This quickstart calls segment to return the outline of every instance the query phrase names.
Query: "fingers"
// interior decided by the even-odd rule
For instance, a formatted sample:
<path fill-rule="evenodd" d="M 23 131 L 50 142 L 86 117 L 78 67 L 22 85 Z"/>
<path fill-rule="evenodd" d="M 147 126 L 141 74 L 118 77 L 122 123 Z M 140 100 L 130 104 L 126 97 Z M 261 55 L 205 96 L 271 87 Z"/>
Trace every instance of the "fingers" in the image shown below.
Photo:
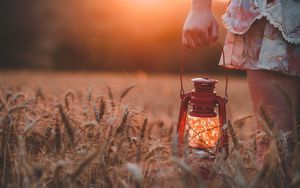
<path fill-rule="evenodd" d="M 204 46 L 205 44 L 205 46 L 209 44 L 209 34 L 208 30 L 198 30 L 197 33 L 198 37 L 201 38 L 202 46 Z"/>
<path fill-rule="evenodd" d="M 193 37 L 191 36 L 191 32 L 187 30 L 188 31 L 184 31 L 182 37 L 182 41 L 184 46 L 190 48 L 196 48 L 196 43 L 194 41 Z"/>
<path fill-rule="evenodd" d="M 183 25 L 182 41 L 185 46 L 191 48 L 201 47 L 207 45 L 208 45 L 212 42 L 217 40 L 218 36 L 218 26 L 216 21 L 214 17 L 211 12 L 212 11 L 197 11 L 192 9 L 189 13 L 185 22 L 184 27 Z"/>
<path fill-rule="evenodd" d="M 203 44 L 200 36 L 195 32 L 191 31 L 190 33 L 193 40 L 197 48 L 198 47 L 202 47 Z"/>
<path fill-rule="evenodd" d="M 202 30 L 196 29 L 198 30 L 187 30 L 183 31 L 183 34 L 182 39 L 184 46 L 188 47 L 189 48 L 194 48 L 199 47 L 199 48 L 205 45 L 208 45 L 209 43 L 209 37 L 208 32 L 203 32 Z"/>
<path fill-rule="evenodd" d="M 218 40 L 218 24 L 216 23 L 214 23 L 211 28 L 210 36 L 209 40 L 209 44 L 210 43 L 214 42 Z"/>

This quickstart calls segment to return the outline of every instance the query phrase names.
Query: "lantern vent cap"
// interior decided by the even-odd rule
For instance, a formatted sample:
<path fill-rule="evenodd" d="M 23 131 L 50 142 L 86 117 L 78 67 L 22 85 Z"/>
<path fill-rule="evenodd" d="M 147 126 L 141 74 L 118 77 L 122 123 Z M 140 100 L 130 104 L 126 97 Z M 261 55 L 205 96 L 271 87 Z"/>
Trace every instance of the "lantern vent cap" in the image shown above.
<path fill-rule="evenodd" d="M 214 84 L 219 82 L 220 81 L 216 80 L 206 77 L 202 77 L 198 78 L 192 78 L 194 79 L 190 80 L 196 84 Z"/>

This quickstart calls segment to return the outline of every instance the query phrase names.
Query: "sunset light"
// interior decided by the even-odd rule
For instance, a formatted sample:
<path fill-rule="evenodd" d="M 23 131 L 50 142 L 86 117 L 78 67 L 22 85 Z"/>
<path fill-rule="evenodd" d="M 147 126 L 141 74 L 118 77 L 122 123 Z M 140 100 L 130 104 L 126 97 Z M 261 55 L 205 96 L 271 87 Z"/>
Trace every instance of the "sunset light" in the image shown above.
<path fill-rule="evenodd" d="M 0 33 L 0 188 L 72 188 L 187 188 L 260 187 L 275 188 L 300 187 L 300 118 L 299 98 L 300 84 L 300 4 L 298 0 L 97 0 L 3 0 L 0 7 L 1 28 Z"/>
<path fill-rule="evenodd" d="M 179 55 L 182 48 L 181 39 L 181 30 L 191 5 L 189 0 L 111 0 L 107 1 L 91 0 L 84 1 L 80 0 L 63 0 L 59 3 L 55 1 L 46 0 L 35 7 L 32 6 L 27 9 L 33 9 L 32 14 L 28 14 L 25 8 L 23 13 L 14 9 L 10 13 L 19 16 L 24 14 L 30 16 L 27 20 L 36 20 L 33 22 L 19 23 L 25 19 L 17 19 L 12 21 L 17 25 L 24 26 L 25 33 L 23 31 L 24 40 L 17 40 L 17 38 L 13 37 L 17 42 L 25 42 L 31 38 L 35 40 L 25 44 L 27 52 L 19 51 L 20 58 L 27 58 L 26 60 L 16 61 L 18 55 L 11 56 L 11 60 L 19 62 L 27 62 L 31 65 L 37 65 L 43 67 L 53 67 L 57 68 L 70 67 L 73 69 L 92 68 L 103 69 L 101 68 L 116 70 L 121 66 L 125 66 L 127 70 L 135 70 L 139 69 L 148 70 L 170 70 L 175 71 L 177 68 L 175 63 L 180 59 Z M 225 32 L 222 26 L 220 17 L 225 11 L 225 1 L 213 0 L 212 9 L 220 26 L 220 40 L 223 40 Z M 216 61 L 218 56 L 203 52 L 204 54 L 200 61 Z M 212 64 L 200 62 L 201 65 L 211 67 Z M 12 42 L 8 42 L 3 46 L 10 46 Z M 9 29 L 6 33 L 14 35 Z M 13 63 L 7 63 L 7 67 L 13 65 Z M 197 62 L 193 61 L 190 64 L 191 66 Z M 10 54 L 10 52 L 2 51 L 6 54 Z M 40 46 L 38 51 L 35 46 Z M 191 57 L 192 61 L 196 57 Z M 110 61 L 114 61 L 113 65 Z"/>

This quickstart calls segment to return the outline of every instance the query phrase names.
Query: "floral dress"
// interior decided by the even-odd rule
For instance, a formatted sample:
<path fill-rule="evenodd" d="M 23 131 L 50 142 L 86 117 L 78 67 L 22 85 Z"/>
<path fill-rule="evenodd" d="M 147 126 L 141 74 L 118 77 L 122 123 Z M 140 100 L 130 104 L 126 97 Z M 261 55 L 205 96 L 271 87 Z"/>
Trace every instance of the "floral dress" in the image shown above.
<path fill-rule="evenodd" d="M 256 70 L 269 70 L 278 72 L 292 76 L 300 76 L 300 0 L 231 0 L 226 12 L 223 16 L 223 19 L 225 26 L 228 30 L 224 45 L 225 59 L 225 66 L 228 68 L 247 70 L 247 69 Z M 223 59 L 221 58 L 219 65 L 223 65 Z"/>

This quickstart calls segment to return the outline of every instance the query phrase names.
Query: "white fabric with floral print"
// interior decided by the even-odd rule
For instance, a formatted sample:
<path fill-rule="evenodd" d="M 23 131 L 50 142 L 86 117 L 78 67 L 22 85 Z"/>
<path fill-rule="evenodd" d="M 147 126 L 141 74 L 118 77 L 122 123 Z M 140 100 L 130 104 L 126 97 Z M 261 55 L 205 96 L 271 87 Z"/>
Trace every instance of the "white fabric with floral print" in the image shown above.
<path fill-rule="evenodd" d="M 238 69 L 269 70 L 280 72 L 287 75 L 296 76 L 300 76 L 300 0 L 231 0 L 226 12 L 223 16 L 223 19 L 225 26 L 228 30 L 224 46 L 225 57 L 227 67 Z M 221 58 L 220 65 L 222 65 L 222 60 Z"/>
<path fill-rule="evenodd" d="M 256 19 L 260 19 L 264 17 L 276 28 L 277 28 L 281 31 L 283 36 L 287 41 L 291 43 L 300 44 L 300 0 L 231 0 L 226 12 L 223 16 L 223 21 L 227 29 L 231 32 L 237 34 L 243 34 L 249 29 L 251 25 Z"/>

